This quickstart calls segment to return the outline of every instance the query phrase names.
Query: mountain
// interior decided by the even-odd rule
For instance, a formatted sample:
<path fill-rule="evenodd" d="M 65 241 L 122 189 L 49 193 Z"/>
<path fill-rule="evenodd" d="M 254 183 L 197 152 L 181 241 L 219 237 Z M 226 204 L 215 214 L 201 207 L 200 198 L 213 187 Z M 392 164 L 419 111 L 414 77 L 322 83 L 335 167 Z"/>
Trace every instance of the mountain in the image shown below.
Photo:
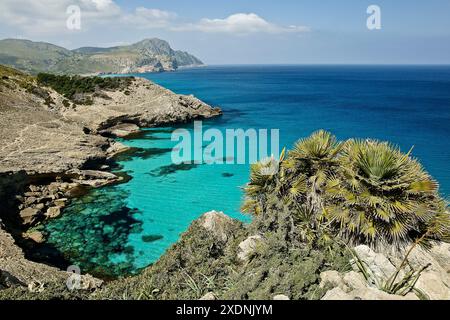
<path fill-rule="evenodd" d="M 136 73 L 153 72 L 172 71 L 182 67 L 203 65 L 202 61 L 187 52 L 173 50 L 167 42 L 156 38 L 142 40 L 136 44 L 106 48 L 90 47 L 84 47 L 73 50 L 69 50 L 49 43 L 17 39 L 10 39 L 0 40 L 0 64 L 8 65 L 33 74 L 40 72 L 75 74 L 116 73 Z"/>

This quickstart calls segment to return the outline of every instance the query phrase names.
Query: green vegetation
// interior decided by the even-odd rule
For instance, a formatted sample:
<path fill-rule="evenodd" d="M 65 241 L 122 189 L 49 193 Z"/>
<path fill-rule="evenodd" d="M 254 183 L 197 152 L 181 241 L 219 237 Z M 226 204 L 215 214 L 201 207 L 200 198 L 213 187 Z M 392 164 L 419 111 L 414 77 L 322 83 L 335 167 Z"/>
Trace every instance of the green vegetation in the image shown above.
<path fill-rule="evenodd" d="M 50 87 L 68 99 L 84 104 L 92 104 L 92 97 L 86 97 L 85 94 L 93 94 L 100 90 L 122 90 L 128 87 L 134 79 L 133 77 L 84 77 L 78 76 L 56 75 L 45 73 L 39 73 L 37 76 L 37 81 L 39 85 Z M 81 100 L 78 96 L 81 96 Z"/>
<path fill-rule="evenodd" d="M 448 241 L 450 237 L 450 216 L 445 202 L 439 197 L 437 184 L 415 159 L 411 158 L 410 153 L 404 154 L 396 147 L 388 143 L 371 140 L 350 140 L 340 143 L 329 132 L 319 131 L 308 138 L 300 140 L 286 158 L 281 160 L 278 170 L 268 175 L 266 169 L 272 165 L 270 160 L 253 165 L 250 182 L 246 188 L 246 199 L 243 209 L 257 215 L 267 215 L 274 203 L 281 202 L 291 210 L 294 223 L 303 225 L 305 237 L 309 240 L 318 236 L 326 238 L 337 236 L 352 244 L 365 244 L 373 246 L 393 245 L 398 248 L 402 248 L 420 239 L 420 245 L 429 246 L 432 241 Z"/>
<path fill-rule="evenodd" d="M 105 73 L 123 73 L 125 69 L 131 72 L 143 66 L 152 67 L 157 71 L 163 71 L 163 64 L 168 63 L 168 69 L 175 69 L 179 66 L 194 65 L 202 65 L 201 61 L 186 52 L 174 51 L 167 42 L 157 39 L 147 39 L 132 45 L 107 48 L 81 48 L 74 50 L 70 50 L 48 43 L 17 39 L 5 39 L 0 41 L 0 64 L 8 65 L 32 74 L 43 72 L 61 74 L 82 74 Z"/>

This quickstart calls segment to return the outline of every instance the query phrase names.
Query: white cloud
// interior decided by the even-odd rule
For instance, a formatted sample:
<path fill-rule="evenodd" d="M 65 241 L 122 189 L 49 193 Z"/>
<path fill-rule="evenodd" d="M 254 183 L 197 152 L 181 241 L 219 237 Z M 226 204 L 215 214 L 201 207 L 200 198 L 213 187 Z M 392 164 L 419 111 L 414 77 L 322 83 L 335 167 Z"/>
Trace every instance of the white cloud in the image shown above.
<path fill-rule="evenodd" d="M 32 36 L 40 34 L 57 35 L 62 35 L 75 31 L 66 29 L 66 22 L 69 16 L 66 11 L 68 7 L 74 5 L 79 7 L 81 11 L 81 31 L 89 30 L 98 25 L 118 25 L 128 29 L 162 29 L 175 32 L 192 31 L 211 33 L 245 34 L 262 33 L 272 33 L 270 34 L 304 32 L 310 30 L 306 27 L 300 26 L 282 26 L 272 23 L 253 13 L 237 13 L 223 19 L 216 19 L 204 18 L 195 23 L 181 23 L 176 13 L 157 9 L 138 7 L 131 12 L 126 12 L 113 0 L 0 0 L 0 25 L 8 25 L 17 28 L 16 33 Z"/>
<path fill-rule="evenodd" d="M 177 17 L 177 14 L 172 12 L 156 9 L 151 9 L 143 7 L 138 7 L 133 14 L 127 14 L 122 17 L 122 22 L 128 24 L 133 25 L 139 28 L 147 29 L 156 28 L 168 28 L 174 22 Z"/>
<path fill-rule="evenodd" d="M 309 27 L 299 26 L 280 26 L 269 22 L 254 13 L 236 13 L 224 19 L 210 19 L 206 18 L 202 19 L 197 23 L 176 27 L 173 29 L 181 31 L 198 31 L 212 33 L 248 34 L 253 33 L 270 33 L 274 34 L 278 33 L 301 32 L 309 31 Z"/>
<path fill-rule="evenodd" d="M 69 6 L 74 5 L 79 6 L 81 10 L 82 23 L 82 27 L 88 28 L 90 26 L 97 23 L 101 23 L 114 20 L 121 16 L 121 9 L 114 1 L 110 0 L 41 0 L 37 1 L 29 0 L 0 0 L 0 22 L 15 27 L 28 34 L 58 34 L 68 31 L 66 28 L 66 21 L 68 17 L 66 11 Z"/>

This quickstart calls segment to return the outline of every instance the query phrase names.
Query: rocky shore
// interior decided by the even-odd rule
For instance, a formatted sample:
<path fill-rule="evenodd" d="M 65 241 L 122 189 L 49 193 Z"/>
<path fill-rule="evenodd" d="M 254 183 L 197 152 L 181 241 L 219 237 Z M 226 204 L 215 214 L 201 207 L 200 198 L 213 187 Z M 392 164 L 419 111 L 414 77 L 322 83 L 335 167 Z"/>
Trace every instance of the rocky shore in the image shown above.
<path fill-rule="evenodd" d="M 86 189 L 120 182 L 123 178 L 109 172 L 113 156 L 128 150 L 125 146 L 115 141 L 113 137 L 123 137 L 136 132 L 142 127 L 151 127 L 186 122 L 196 119 L 210 118 L 222 114 L 219 108 L 213 108 L 192 96 L 178 95 L 147 80 L 134 77 L 128 86 L 119 90 L 96 90 L 87 97 L 91 103 L 87 105 L 73 103 L 49 87 L 41 87 L 34 78 L 11 68 L 0 66 L 0 142 L 0 199 L 0 288 L 11 281 L 30 286 L 40 283 L 46 283 L 51 278 L 67 279 L 67 273 L 26 259 L 22 250 L 17 244 L 25 245 L 45 241 L 42 234 L 32 228 L 48 219 L 57 218 L 70 199 L 83 193 Z"/>

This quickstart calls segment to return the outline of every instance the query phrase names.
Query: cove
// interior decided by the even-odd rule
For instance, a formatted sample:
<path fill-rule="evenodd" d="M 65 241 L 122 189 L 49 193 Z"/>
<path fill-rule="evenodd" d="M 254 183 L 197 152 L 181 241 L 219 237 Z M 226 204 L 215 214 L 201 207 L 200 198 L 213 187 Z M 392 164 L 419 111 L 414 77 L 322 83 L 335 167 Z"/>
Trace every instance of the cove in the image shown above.
<path fill-rule="evenodd" d="M 440 184 L 442 196 L 450 196 L 450 126 L 450 67 L 446 66 L 239 66 L 213 67 L 190 69 L 170 73 L 135 75 L 150 79 L 178 93 L 193 94 L 213 106 L 220 106 L 224 113 L 222 117 L 203 122 L 204 129 L 215 128 L 223 132 L 227 129 L 280 129 L 280 148 L 290 148 L 297 139 L 308 136 L 317 129 L 328 129 L 341 140 L 351 138 L 372 138 L 390 141 L 406 152 L 414 145 L 413 154 Z M 242 196 L 241 187 L 248 181 L 249 165 L 173 165 L 170 151 L 177 143 L 171 141 L 171 132 L 178 128 L 193 130 L 192 124 L 174 127 L 146 129 L 123 142 L 135 150 L 118 158 L 119 170 L 127 173 L 133 178 L 126 183 L 95 190 L 71 203 L 60 218 L 51 221 L 45 226 L 49 243 L 59 250 L 72 264 L 79 264 L 83 273 L 109 274 L 113 276 L 132 274 L 154 262 L 176 241 L 194 219 L 211 210 L 223 211 L 232 217 L 247 221 L 248 217 L 239 212 Z"/>
<path fill-rule="evenodd" d="M 188 227 L 190 223 L 204 213 L 213 210 L 223 211 L 235 218 L 248 222 L 250 218 L 239 213 L 241 198 L 241 189 L 248 173 L 246 166 L 240 165 L 172 164 L 171 152 L 176 143 L 171 141 L 171 132 L 177 128 L 167 128 L 143 129 L 140 134 L 119 141 L 131 147 L 130 151 L 116 157 L 117 167 L 113 172 L 127 174 L 132 178 L 125 183 L 92 190 L 86 195 L 74 200 L 64 211 L 61 217 L 46 224 L 45 231 L 48 236 L 48 243 L 57 248 L 71 264 L 79 265 L 83 273 L 87 272 L 100 277 L 107 278 L 133 274 L 154 262 L 173 244 Z M 204 123 L 207 127 L 214 126 L 214 120 Z M 230 176 L 228 171 L 242 173 L 238 176 Z M 187 124 L 185 130 L 192 130 L 191 125 Z M 227 197 L 223 197 L 223 192 L 228 193 Z"/>

